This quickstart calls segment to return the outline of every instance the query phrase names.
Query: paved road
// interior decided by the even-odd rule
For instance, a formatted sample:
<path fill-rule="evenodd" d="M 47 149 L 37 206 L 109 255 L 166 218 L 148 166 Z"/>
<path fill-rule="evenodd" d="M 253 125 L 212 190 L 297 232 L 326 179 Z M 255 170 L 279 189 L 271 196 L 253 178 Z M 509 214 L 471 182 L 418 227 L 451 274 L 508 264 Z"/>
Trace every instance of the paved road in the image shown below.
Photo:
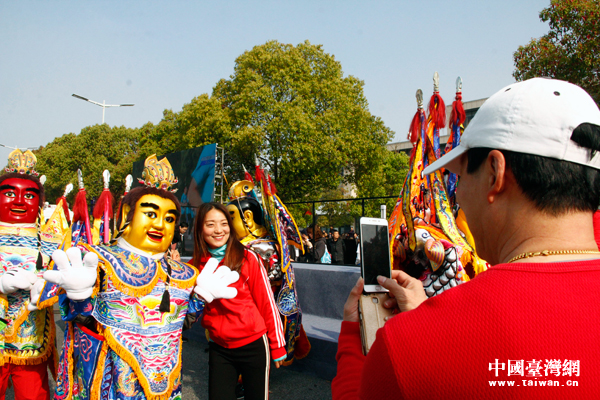
<path fill-rule="evenodd" d="M 184 334 L 189 340 L 183 344 L 182 364 L 183 384 L 183 392 L 182 396 L 184 400 L 203 400 L 208 399 L 208 392 L 207 388 L 208 382 L 208 346 L 202 329 L 199 324 L 195 324 L 194 328 Z M 287 367 L 277 369 L 272 367 L 270 381 L 270 400 L 284 399 L 289 400 L 318 400 L 331 398 L 331 382 L 310 374 L 294 371 Z M 57 325 L 57 343 L 62 346 L 64 323 L 60 320 Z M 14 393 L 10 389 L 5 397 L 9 400 L 14 400 Z M 51 389 L 55 383 L 51 381 Z M 55 316 L 60 319 L 60 315 Z"/>

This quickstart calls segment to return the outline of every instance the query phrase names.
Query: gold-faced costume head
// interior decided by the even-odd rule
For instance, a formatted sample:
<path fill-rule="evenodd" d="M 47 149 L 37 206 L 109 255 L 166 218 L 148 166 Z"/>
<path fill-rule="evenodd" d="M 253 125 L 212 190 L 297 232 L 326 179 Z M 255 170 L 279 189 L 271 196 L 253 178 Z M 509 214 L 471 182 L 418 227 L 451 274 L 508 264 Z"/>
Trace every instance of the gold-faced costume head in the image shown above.
<path fill-rule="evenodd" d="M 167 158 L 164 158 L 159 161 L 154 153 L 146 159 L 143 172 L 142 173 L 142 178 L 138 181 L 146 186 L 157 188 L 168 191 L 174 192 L 178 189 L 172 189 L 172 186 L 178 183 L 178 179 L 175 176 L 172 168 Z"/>
<path fill-rule="evenodd" d="M 181 211 L 180 203 L 173 193 L 172 186 L 178 182 L 167 159 L 157 160 L 156 155 L 152 155 L 146 159 L 143 175 L 143 179 L 138 181 L 144 185 L 132 189 L 123 197 L 121 207 L 119 211 L 118 220 L 119 231 L 116 238 L 122 237 L 132 246 L 152 254 L 162 253 L 167 251 L 174 235 Z"/>
<path fill-rule="evenodd" d="M 135 204 L 132 218 L 122 234 L 123 238 L 130 244 L 139 249 L 152 254 L 166 252 L 173 239 L 175 231 L 176 224 L 180 215 L 180 211 L 173 200 L 154 194 L 144 194 L 137 200 Z M 124 204 L 122 210 L 122 215 L 127 217 L 131 210 L 130 204 Z"/>

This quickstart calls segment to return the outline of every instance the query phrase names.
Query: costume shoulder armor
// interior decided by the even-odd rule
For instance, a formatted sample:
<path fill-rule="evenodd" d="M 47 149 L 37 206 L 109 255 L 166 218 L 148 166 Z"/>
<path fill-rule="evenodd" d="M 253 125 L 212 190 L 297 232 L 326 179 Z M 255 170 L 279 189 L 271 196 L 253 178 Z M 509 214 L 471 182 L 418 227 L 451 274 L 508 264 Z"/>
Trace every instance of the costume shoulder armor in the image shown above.
<path fill-rule="evenodd" d="M 158 263 L 150 258 L 137 254 L 116 246 L 90 245 L 82 245 L 89 251 L 95 252 L 98 255 L 100 266 L 110 278 L 113 284 L 121 291 L 129 295 L 136 296 L 143 296 L 148 294 L 156 284 L 161 276 L 166 279 L 166 275 L 158 265 Z"/>
<path fill-rule="evenodd" d="M 185 289 L 194 286 L 196 278 L 199 272 L 196 268 L 191 265 L 174 260 L 172 259 L 164 258 L 159 260 L 162 270 L 165 274 L 169 274 L 168 265 L 171 267 L 170 275 L 171 279 L 170 283 L 182 289 Z"/>

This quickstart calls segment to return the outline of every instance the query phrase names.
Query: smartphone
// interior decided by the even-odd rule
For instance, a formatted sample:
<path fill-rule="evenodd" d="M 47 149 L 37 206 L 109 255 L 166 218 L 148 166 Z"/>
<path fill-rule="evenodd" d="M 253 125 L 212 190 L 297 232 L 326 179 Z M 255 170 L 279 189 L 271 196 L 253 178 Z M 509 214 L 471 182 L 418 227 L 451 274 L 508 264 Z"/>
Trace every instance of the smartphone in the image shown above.
<path fill-rule="evenodd" d="M 371 293 L 369 294 L 363 294 L 359 299 L 359 306 L 360 328 L 363 354 L 367 355 L 376 337 L 377 330 L 384 326 L 387 317 L 393 316 L 392 310 L 383 307 L 383 302 L 390 298 L 387 293 Z"/>
<path fill-rule="evenodd" d="M 387 220 L 382 218 L 373 218 L 361 217 L 360 222 L 360 240 L 361 262 L 361 273 L 364 280 L 364 287 L 363 291 L 366 293 L 374 293 L 387 292 L 387 290 L 378 284 L 377 279 L 379 275 L 391 278 L 391 266 L 388 227 Z"/>

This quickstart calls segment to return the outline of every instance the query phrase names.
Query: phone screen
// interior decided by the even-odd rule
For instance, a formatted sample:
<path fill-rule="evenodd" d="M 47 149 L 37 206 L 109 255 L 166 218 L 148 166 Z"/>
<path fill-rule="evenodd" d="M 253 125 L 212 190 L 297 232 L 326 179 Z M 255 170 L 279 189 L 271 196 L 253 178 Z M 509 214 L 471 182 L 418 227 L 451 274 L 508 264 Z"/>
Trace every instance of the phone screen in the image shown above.
<path fill-rule="evenodd" d="M 381 275 L 386 277 L 390 277 L 390 264 L 388 240 L 388 229 L 386 225 L 361 225 L 361 230 L 362 252 L 361 256 L 363 265 L 364 281 L 365 285 L 378 285 L 377 276 Z"/>

